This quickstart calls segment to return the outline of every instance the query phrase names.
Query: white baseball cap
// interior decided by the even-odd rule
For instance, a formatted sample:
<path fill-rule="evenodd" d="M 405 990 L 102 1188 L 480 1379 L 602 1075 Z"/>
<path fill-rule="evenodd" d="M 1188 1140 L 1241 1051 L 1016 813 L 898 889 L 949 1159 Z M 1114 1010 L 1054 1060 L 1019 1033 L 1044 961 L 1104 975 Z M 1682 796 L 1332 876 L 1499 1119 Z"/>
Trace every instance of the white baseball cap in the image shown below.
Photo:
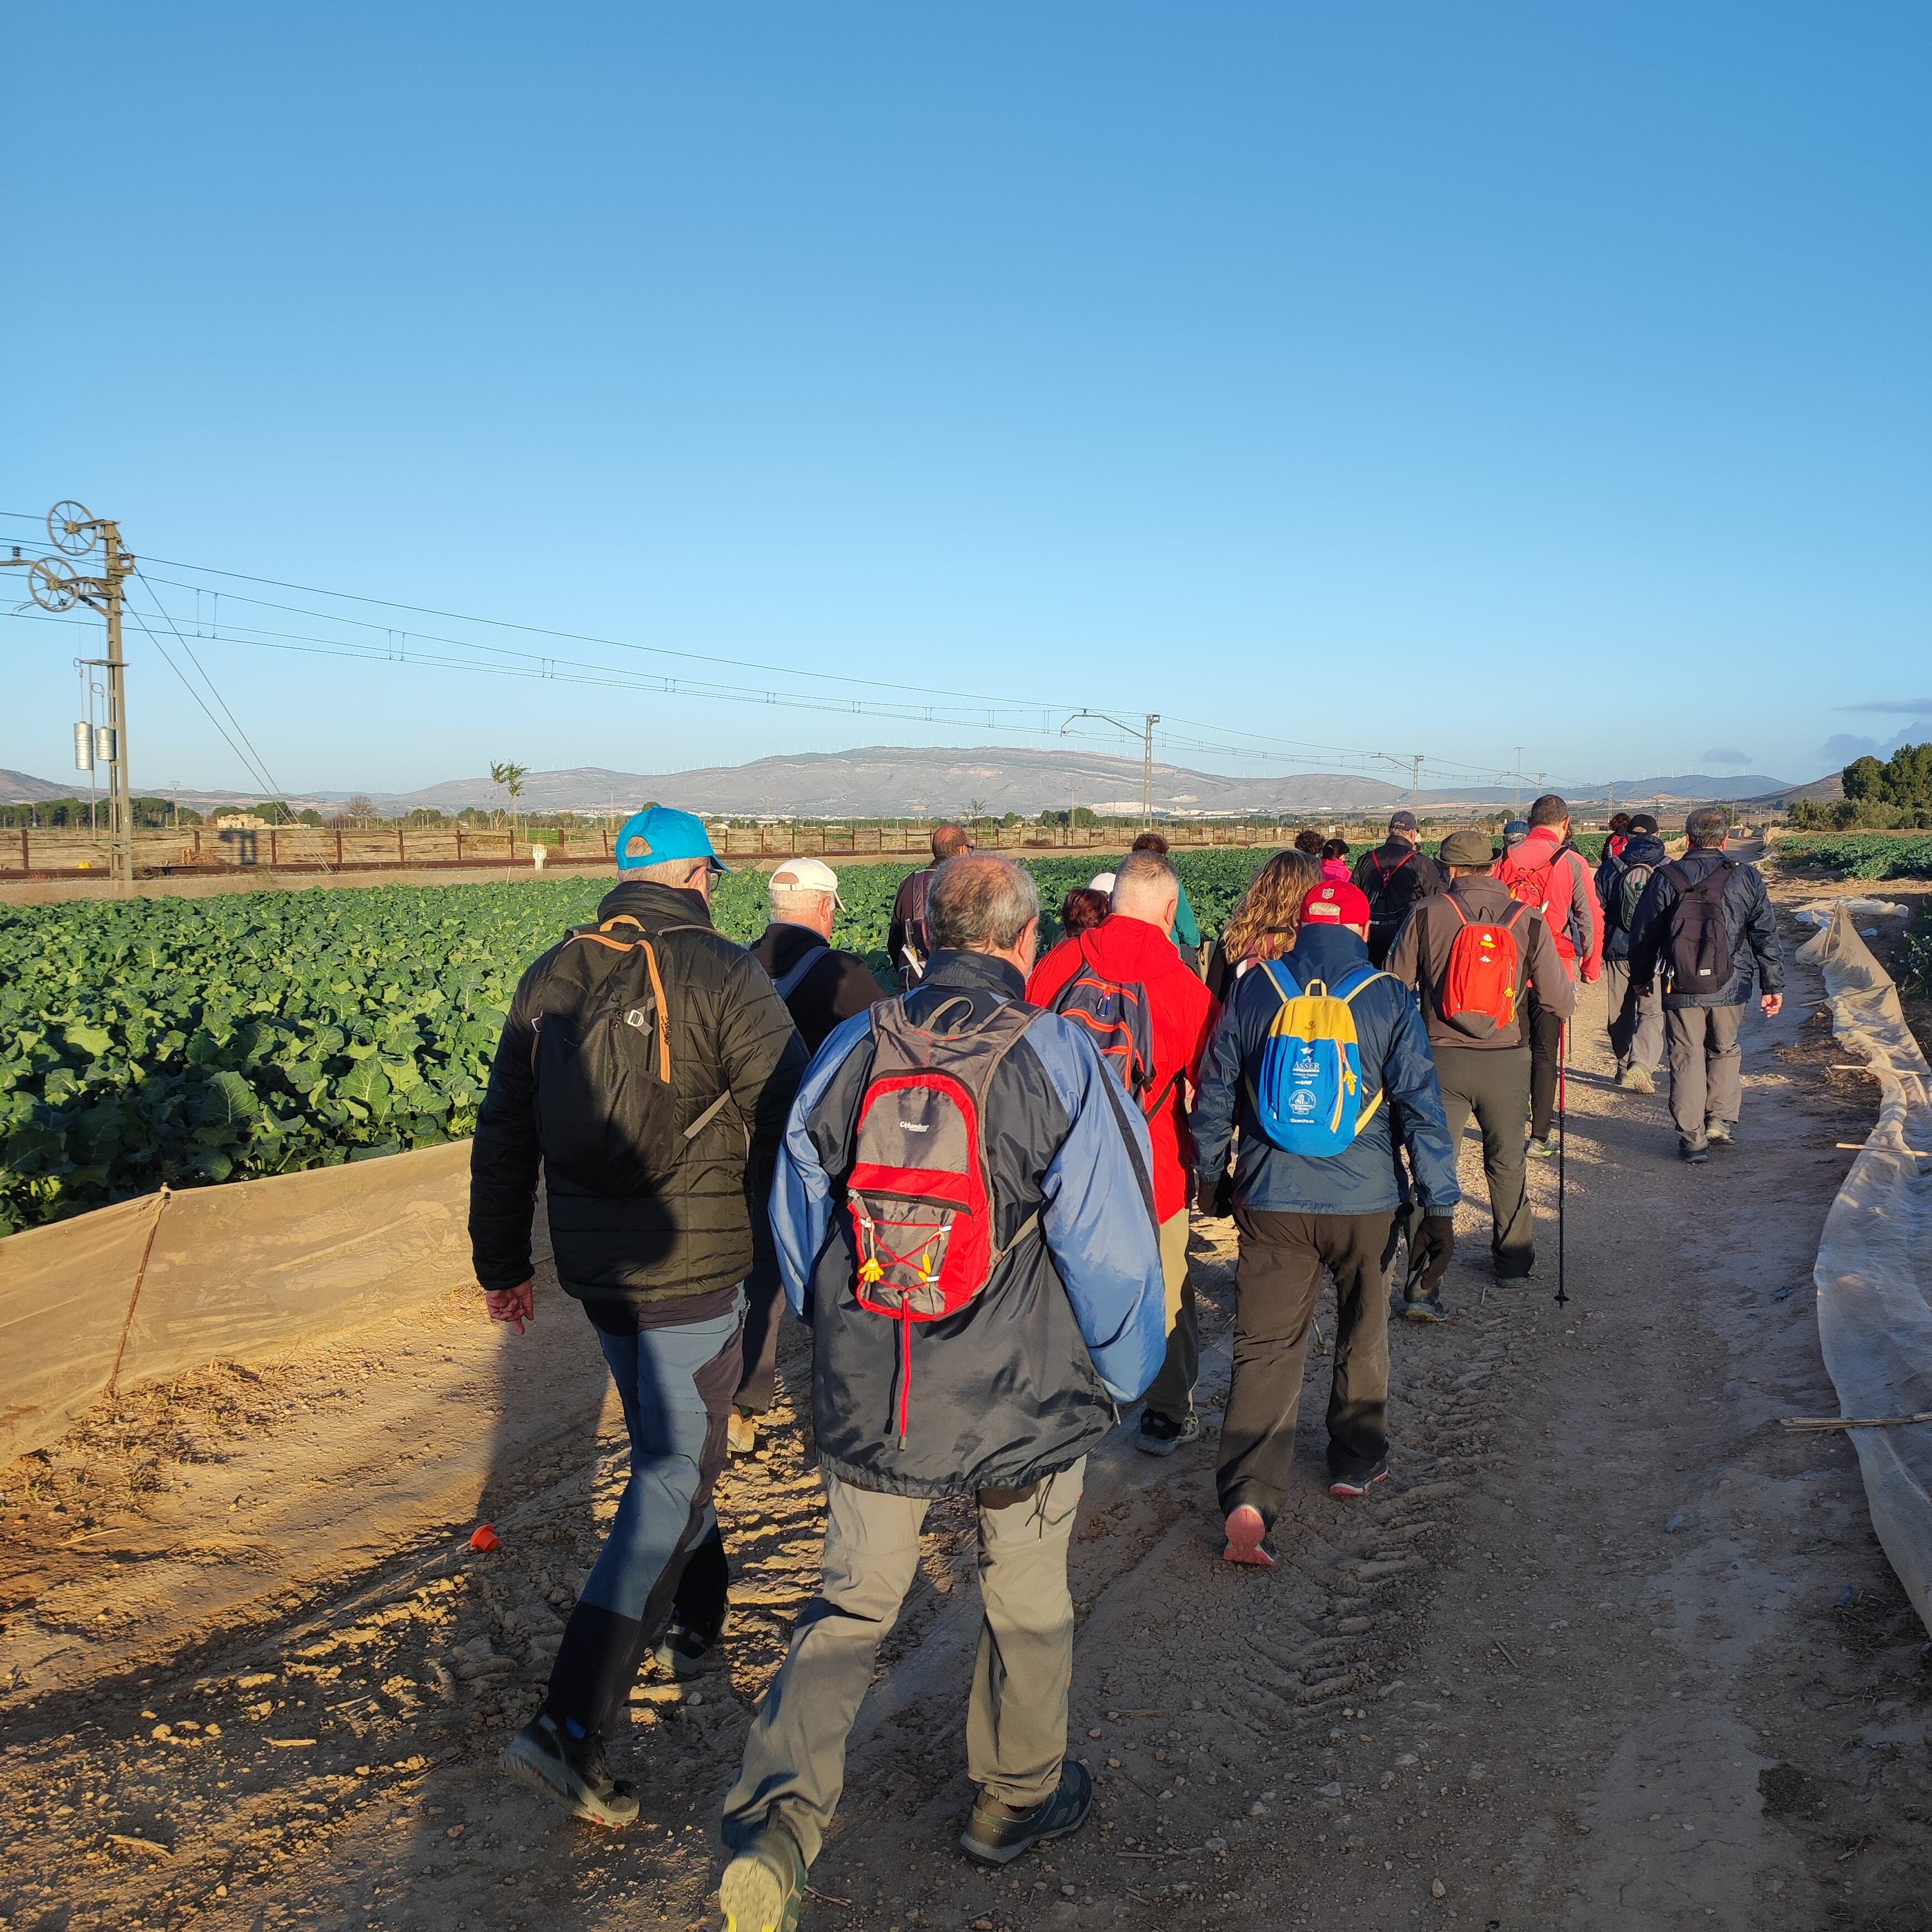
<path fill-rule="evenodd" d="M 1097 874 L 1090 882 L 1088 890 L 1109 895 L 1114 890 L 1117 875 L 1111 871 Z"/>
<path fill-rule="evenodd" d="M 834 870 L 821 861 L 811 857 L 801 857 L 784 862 L 771 874 L 770 887 L 773 891 L 784 890 L 820 892 L 831 894 L 836 905 L 843 910 L 843 903 L 838 896 L 838 877 Z"/>

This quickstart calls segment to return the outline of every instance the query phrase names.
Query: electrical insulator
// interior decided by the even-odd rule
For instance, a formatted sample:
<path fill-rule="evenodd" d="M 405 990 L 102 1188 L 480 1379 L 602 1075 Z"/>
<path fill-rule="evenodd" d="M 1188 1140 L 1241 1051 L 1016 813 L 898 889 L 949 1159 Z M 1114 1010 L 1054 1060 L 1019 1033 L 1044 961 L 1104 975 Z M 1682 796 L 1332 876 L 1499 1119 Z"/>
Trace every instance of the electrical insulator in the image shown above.
<path fill-rule="evenodd" d="M 90 771 L 94 767 L 91 728 L 86 721 L 77 721 L 74 726 L 74 745 L 75 768 L 81 771 Z"/>

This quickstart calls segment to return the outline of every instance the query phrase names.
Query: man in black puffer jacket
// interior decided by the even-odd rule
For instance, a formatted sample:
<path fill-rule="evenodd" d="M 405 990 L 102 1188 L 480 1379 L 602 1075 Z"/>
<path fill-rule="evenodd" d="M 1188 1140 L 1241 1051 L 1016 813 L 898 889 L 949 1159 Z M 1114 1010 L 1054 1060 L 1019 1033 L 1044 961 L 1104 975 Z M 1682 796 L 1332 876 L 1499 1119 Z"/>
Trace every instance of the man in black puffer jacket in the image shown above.
<path fill-rule="evenodd" d="M 716 856 L 700 820 L 656 806 L 628 820 L 618 837 L 620 883 L 600 904 L 596 926 L 578 929 L 526 971 L 508 1016 L 473 1144 L 470 1224 L 476 1269 L 492 1318 L 522 1329 L 534 1314 L 531 1232 L 540 1166 L 559 1282 L 584 1304 L 618 1388 L 631 1439 L 631 1477 L 606 1544 L 566 1627 L 542 1709 L 506 1750 L 505 1768 L 582 1817 L 614 1826 L 635 1818 L 637 1798 L 608 1772 L 603 1747 L 622 1717 L 639 1664 L 668 1630 L 676 1595 L 683 1625 L 668 1640 L 700 1653 L 724 1619 L 724 1556 L 710 1504 L 740 1372 L 746 1278 L 784 1119 L 808 1058 L 790 1016 L 762 966 L 711 926 L 709 902 Z"/>
<path fill-rule="evenodd" d="M 1665 1030 L 1662 999 L 1654 984 L 1642 995 L 1634 990 L 1629 962 L 1631 922 L 1652 876 L 1668 859 L 1654 817 L 1640 812 L 1628 818 L 1624 837 L 1608 841 L 1594 880 L 1604 923 L 1604 959 L 1609 1032 L 1620 1084 L 1631 1091 L 1653 1094 L 1664 1055 Z"/>
<path fill-rule="evenodd" d="M 1728 820 L 1723 810 L 1707 807 L 1693 811 L 1686 823 L 1689 848 L 1682 860 L 1660 867 L 1647 886 L 1631 927 L 1629 957 L 1632 985 L 1640 992 L 1660 983 L 1671 1075 L 1671 1106 L 1683 1160 L 1697 1165 L 1708 1161 L 1709 1145 L 1733 1145 L 1742 1096 L 1740 1024 L 1755 982 L 1767 1018 L 1781 1010 L 1784 975 L 1774 916 L 1765 881 L 1755 866 L 1726 856 Z M 1708 957 L 1719 928 L 1731 969 L 1727 978 L 1706 988 L 1688 984 L 1678 969 L 1696 962 L 1684 957 L 1700 932 L 1702 955 Z M 1707 908 L 1714 915 L 1708 922 L 1698 917 Z"/>

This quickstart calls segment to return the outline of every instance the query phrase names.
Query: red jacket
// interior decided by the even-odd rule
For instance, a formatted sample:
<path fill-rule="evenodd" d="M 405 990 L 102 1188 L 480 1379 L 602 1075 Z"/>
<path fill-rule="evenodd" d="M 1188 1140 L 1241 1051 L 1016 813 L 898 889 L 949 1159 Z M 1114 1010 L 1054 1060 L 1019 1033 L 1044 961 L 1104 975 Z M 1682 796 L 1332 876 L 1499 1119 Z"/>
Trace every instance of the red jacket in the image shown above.
<path fill-rule="evenodd" d="M 1201 1060 L 1220 1017 L 1220 1006 L 1165 934 L 1147 922 L 1116 914 L 1085 933 L 1063 940 L 1037 963 L 1027 988 L 1029 1001 L 1048 1008 L 1078 970 L 1083 946 L 1097 970 L 1113 980 L 1140 983 L 1148 992 L 1153 1041 L 1154 1092 L 1168 1088 L 1168 1095 L 1149 1120 L 1156 1210 L 1162 1222 L 1186 1209 L 1191 1197 L 1195 1154 L 1180 1075 L 1190 1084 L 1198 1078 Z"/>
<path fill-rule="evenodd" d="M 1604 927 L 1591 868 L 1581 853 L 1573 848 L 1564 850 L 1558 828 L 1538 826 L 1496 864 L 1492 877 L 1510 889 L 1514 896 L 1538 906 L 1542 910 L 1562 960 L 1574 980 L 1577 962 L 1582 962 L 1582 979 L 1592 984 L 1601 976 Z M 1576 930 L 1585 935 L 1586 943 L 1580 950 L 1572 936 Z"/>

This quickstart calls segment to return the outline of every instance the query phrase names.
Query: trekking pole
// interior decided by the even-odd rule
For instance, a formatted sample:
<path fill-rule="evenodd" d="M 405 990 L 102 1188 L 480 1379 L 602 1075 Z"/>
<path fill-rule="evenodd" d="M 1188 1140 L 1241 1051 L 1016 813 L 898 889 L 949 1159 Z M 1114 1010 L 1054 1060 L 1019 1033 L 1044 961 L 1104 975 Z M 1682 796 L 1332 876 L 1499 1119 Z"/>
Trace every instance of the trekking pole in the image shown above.
<path fill-rule="evenodd" d="M 1568 1022 L 1559 1028 L 1559 1066 L 1558 1098 L 1558 1277 L 1556 1300 L 1559 1306 L 1568 1305 L 1565 1284 L 1565 1220 L 1567 1133 L 1567 1060 Z"/>

